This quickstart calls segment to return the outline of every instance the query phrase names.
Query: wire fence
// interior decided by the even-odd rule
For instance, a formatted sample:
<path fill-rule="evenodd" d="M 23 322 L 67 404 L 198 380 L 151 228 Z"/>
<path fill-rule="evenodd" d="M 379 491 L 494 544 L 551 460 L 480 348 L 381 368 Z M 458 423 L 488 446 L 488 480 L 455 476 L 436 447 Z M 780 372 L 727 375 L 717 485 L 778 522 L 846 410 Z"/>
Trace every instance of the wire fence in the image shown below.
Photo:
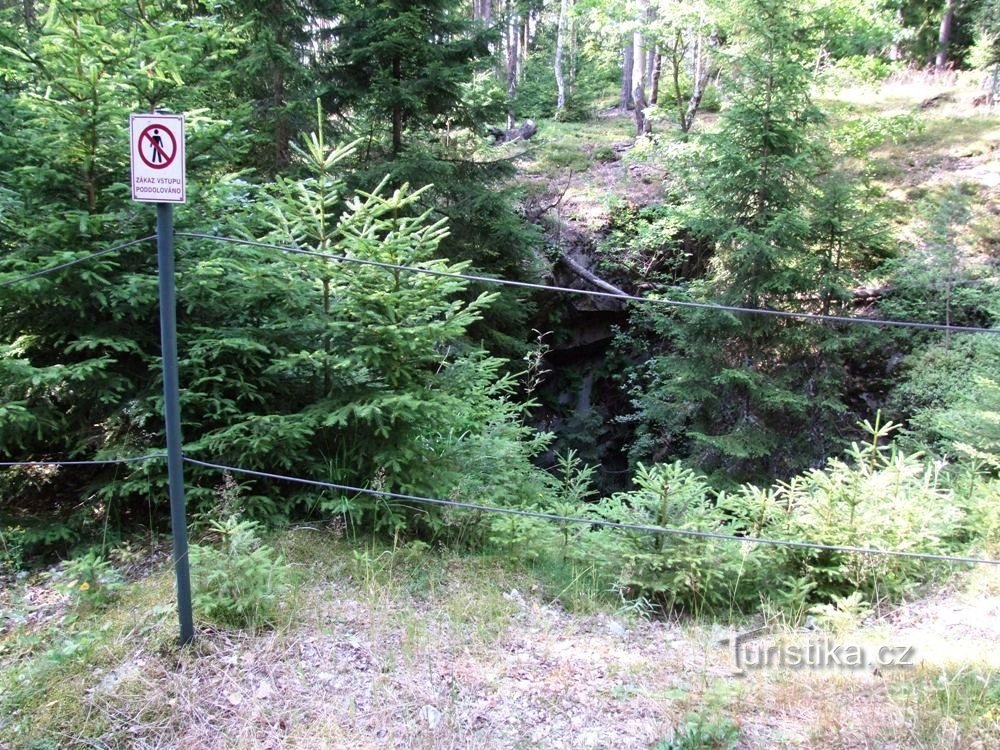
<path fill-rule="evenodd" d="M 0 288 L 5 288 L 24 281 L 43 276 L 107 255 L 156 239 L 156 235 L 150 235 L 142 238 L 130 241 L 65 262 L 0 282 Z"/>
<path fill-rule="evenodd" d="M 201 239 L 245 245 L 312 257 L 331 261 L 487 284 L 616 300 L 673 307 L 752 315 L 788 318 L 821 323 L 843 323 L 945 331 L 953 333 L 1000 334 L 1000 328 L 983 328 L 907 320 L 873 318 L 778 310 L 765 308 L 755 308 L 654 297 L 645 297 L 602 291 L 581 289 L 528 282 L 471 274 L 458 273 L 371 260 L 342 255 L 328 254 L 297 247 L 195 232 L 178 232 L 176 236 L 194 239 Z"/>
<path fill-rule="evenodd" d="M 1000 565 L 1000 560 L 981 557 L 941 554 L 740 535 L 690 529 L 622 523 L 596 517 L 575 517 L 520 508 L 487 505 L 359 487 L 232 466 L 184 456 L 184 461 L 192 466 L 332 490 L 362 494 L 418 504 L 521 517 L 652 534 L 687 537 L 738 543 L 916 559 L 961 564 Z M 331 261 L 503 286 L 682 308 L 697 309 L 747 315 L 773 316 L 822 323 L 840 323 L 938 330 L 953 333 L 998 334 L 1000 330 L 915 321 L 844 316 L 734 306 L 580 289 L 453 272 L 316 252 L 303 248 L 195 232 L 177 232 L 175 236 L 252 246 Z M 166 459 L 164 452 L 140 456 L 85 460 L 36 460 L 0 462 L 0 467 L 7 468 L 35 466 L 58 467 L 128 464 Z M 45 275 L 155 239 L 154 234 L 11 279 L 0 282 L 0 288 Z"/>
<path fill-rule="evenodd" d="M 0 462 L 0 467 L 8 468 L 36 466 L 45 467 L 88 466 L 115 465 L 142 462 L 166 458 L 166 453 L 140 456 L 106 459 L 78 460 L 34 460 L 11 462 Z"/>
<path fill-rule="evenodd" d="M 184 461 L 192 465 L 272 480 L 290 482 L 325 489 L 364 494 L 407 502 L 562 522 L 664 535 L 682 536 L 742 543 L 826 551 L 833 551 L 959 563 L 1000 565 L 1000 560 L 985 558 L 892 550 L 879 548 L 828 544 L 805 541 L 755 537 L 679 528 L 622 523 L 599 518 L 576 517 L 510 507 L 488 505 L 421 496 L 353 486 L 248 469 L 204 461 L 185 456 Z"/>

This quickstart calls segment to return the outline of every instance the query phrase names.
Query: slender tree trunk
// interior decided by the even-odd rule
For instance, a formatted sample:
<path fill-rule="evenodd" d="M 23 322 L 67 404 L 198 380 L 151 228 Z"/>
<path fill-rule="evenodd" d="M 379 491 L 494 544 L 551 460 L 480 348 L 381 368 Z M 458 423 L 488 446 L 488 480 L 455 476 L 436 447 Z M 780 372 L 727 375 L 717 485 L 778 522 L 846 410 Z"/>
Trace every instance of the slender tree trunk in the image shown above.
<path fill-rule="evenodd" d="M 692 126 L 710 77 L 711 68 L 703 35 L 699 34 L 696 44 L 695 55 L 695 69 L 693 77 L 693 89 L 684 118 L 684 132 L 688 132 Z M 709 44 L 713 44 L 717 36 L 713 33 L 709 40 Z"/>
<path fill-rule="evenodd" d="M 645 67 L 646 59 L 643 35 L 640 30 L 636 30 L 633 34 L 632 96 L 634 105 L 634 117 L 636 129 L 636 135 L 641 135 L 647 132 L 648 128 L 644 111 L 647 105 L 645 89 L 646 79 L 646 71 Z"/>
<path fill-rule="evenodd" d="M 509 0 L 508 5 L 509 16 L 507 21 L 506 42 L 506 66 L 508 107 L 507 118 L 507 129 L 512 129 L 516 123 L 516 114 L 514 106 L 514 101 L 517 91 L 518 44 L 520 35 L 517 13 L 514 3 Z"/>
<path fill-rule="evenodd" d="M 569 96 L 572 97 L 575 90 L 575 84 L 577 73 L 577 31 L 575 22 L 572 16 L 568 19 L 569 27 L 569 58 L 570 62 L 569 81 Z"/>
<path fill-rule="evenodd" d="M 624 46 L 623 55 L 622 78 L 620 105 L 622 112 L 628 111 L 632 104 L 632 76 L 634 56 L 634 50 L 631 44 Z"/>
<path fill-rule="evenodd" d="M 685 112 L 683 101 L 683 94 L 680 83 L 680 72 L 683 54 L 681 46 L 682 44 L 682 32 L 677 30 L 670 51 L 671 67 L 674 99 L 676 104 L 679 122 L 682 132 L 687 132 Z"/>
<path fill-rule="evenodd" d="M 286 69 L 284 60 L 272 55 L 271 62 L 272 94 L 272 112 L 275 119 L 274 124 L 274 168 L 276 172 L 283 171 L 290 162 L 290 146 L 291 135 L 286 104 Z M 280 49 L 284 49 L 288 44 L 285 27 L 279 23 L 275 30 L 275 43 Z M 279 14 L 283 11 L 280 0 L 273 0 L 269 7 L 275 19 L 280 18 Z"/>
<path fill-rule="evenodd" d="M 522 82 L 524 79 L 525 62 L 529 44 L 529 37 L 530 13 L 529 16 L 523 18 L 519 17 L 519 37 L 517 61 L 517 74 L 518 82 Z"/>
<path fill-rule="evenodd" d="M 392 61 L 392 70 L 393 78 L 396 83 L 396 94 L 392 109 L 392 150 L 394 155 L 398 155 L 402 151 L 403 143 L 403 107 L 399 90 L 402 78 L 401 59 L 397 54 Z"/>
<path fill-rule="evenodd" d="M 894 35 L 894 39 L 890 47 L 889 54 L 889 60 L 896 61 L 902 60 L 903 56 L 902 46 L 898 37 L 902 32 L 905 27 L 905 18 L 903 13 L 902 4 L 896 10 L 895 20 L 898 27 Z"/>
<path fill-rule="evenodd" d="M 657 45 L 652 68 L 651 74 L 650 95 L 649 99 L 650 103 L 654 105 L 658 103 L 659 86 L 662 69 L 662 54 L 658 45 Z"/>
<path fill-rule="evenodd" d="M 937 56 L 936 54 L 935 67 L 937 72 L 942 72 L 947 68 L 948 62 L 948 52 L 954 16 L 955 4 L 955 0 L 946 0 L 945 6 L 940 25 L 939 34 Z"/>
<path fill-rule="evenodd" d="M 36 24 L 36 16 L 34 0 L 23 0 L 22 6 L 23 10 L 23 16 L 25 27 L 29 30 L 33 29 Z"/>
<path fill-rule="evenodd" d="M 556 108 L 557 114 L 561 113 L 565 110 L 566 100 L 565 82 L 563 72 L 563 55 L 564 41 L 566 33 L 566 25 L 568 5 L 569 0 L 561 0 L 559 17 L 558 21 L 554 69 L 557 91 L 557 103 Z"/>

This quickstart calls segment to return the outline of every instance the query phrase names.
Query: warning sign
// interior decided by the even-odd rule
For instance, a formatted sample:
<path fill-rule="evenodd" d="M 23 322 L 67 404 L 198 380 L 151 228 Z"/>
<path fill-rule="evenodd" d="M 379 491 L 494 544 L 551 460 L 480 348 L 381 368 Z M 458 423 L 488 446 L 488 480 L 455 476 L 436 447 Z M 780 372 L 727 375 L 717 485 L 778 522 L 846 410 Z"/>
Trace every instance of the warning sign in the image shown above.
<path fill-rule="evenodd" d="M 185 182 L 184 122 L 183 115 L 151 114 L 131 114 L 130 119 L 131 166 L 132 199 L 138 201 L 164 203 L 184 203 L 186 199 Z"/>

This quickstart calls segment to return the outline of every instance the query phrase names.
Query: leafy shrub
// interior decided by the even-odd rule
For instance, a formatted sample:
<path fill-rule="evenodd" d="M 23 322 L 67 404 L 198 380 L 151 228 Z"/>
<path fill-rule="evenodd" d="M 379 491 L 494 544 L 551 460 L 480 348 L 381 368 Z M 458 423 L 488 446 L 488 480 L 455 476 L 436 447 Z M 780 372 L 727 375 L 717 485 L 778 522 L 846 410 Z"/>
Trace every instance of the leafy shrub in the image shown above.
<path fill-rule="evenodd" d="M 769 522 L 760 529 L 763 536 L 810 541 L 828 545 L 870 547 L 908 552 L 946 553 L 956 548 L 963 528 L 963 518 L 952 491 L 945 486 L 938 468 L 918 454 L 908 454 L 880 442 L 899 426 L 876 423 L 863 423 L 872 440 L 866 445 L 853 444 L 847 453 L 847 460 L 833 459 L 823 470 L 812 470 L 776 487 L 768 496 L 773 506 Z M 810 598 L 819 602 L 831 602 L 860 590 L 870 602 L 896 598 L 937 574 L 941 568 L 933 562 L 910 558 L 828 550 L 778 549 L 769 553 L 776 579 L 802 577 L 813 585 Z"/>
<path fill-rule="evenodd" d="M 861 54 L 843 57 L 823 72 L 822 79 L 824 84 L 831 87 L 842 87 L 861 84 L 866 85 L 878 84 L 900 70 L 900 65 L 888 61 L 881 57 Z"/>
<path fill-rule="evenodd" d="M 190 551 L 194 608 L 202 617 L 220 624 L 252 628 L 275 625 L 280 597 L 287 590 L 288 570 L 281 556 L 272 548 L 262 542 L 259 536 L 259 524 L 232 516 L 224 520 L 211 522 L 210 533 L 218 538 L 217 546 L 191 544 Z"/>
<path fill-rule="evenodd" d="M 121 575 L 108 560 L 94 549 L 85 554 L 62 563 L 56 576 L 61 588 L 77 600 L 95 606 L 103 605 L 112 601 L 123 584 Z"/>
<path fill-rule="evenodd" d="M 952 459 L 962 457 L 980 461 L 994 472 L 1000 472 L 1000 343 L 988 336 L 966 336 L 952 341 L 930 344 L 911 354 L 906 361 L 905 375 L 899 381 L 891 397 L 892 407 L 909 416 L 905 435 L 907 442 L 917 448 L 929 450 L 939 456 Z"/>
<path fill-rule="evenodd" d="M 852 118 L 832 130 L 830 138 L 834 151 L 841 154 L 857 157 L 865 157 L 869 152 L 885 143 L 898 143 L 921 133 L 926 125 L 920 114 L 908 113 L 887 115 L 877 114 L 856 118 Z"/>
<path fill-rule="evenodd" d="M 740 733 L 738 727 L 727 717 L 714 715 L 710 716 L 706 713 L 691 713 L 686 716 L 681 726 L 674 733 L 673 737 L 655 746 L 653 750 L 732 750 L 739 740 Z"/>
<path fill-rule="evenodd" d="M 603 163 L 610 163 L 618 160 L 618 156 L 614 149 L 610 146 L 604 145 L 596 148 L 592 154 L 592 160 Z"/>
<path fill-rule="evenodd" d="M 826 468 L 812 470 L 768 489 L 749 485 L 713 496 L 706 478 L 678 464 L 639 467 L 634 480 L 639 488 L 601 501 L 593 510 L 599 517 L 617 522 L 737 536 L 812 542 L 817 544 L 943 554 L 959 549 L 973 535 L 972 524 L 979 524 L 976 533 L 996 535 L 1000 521 L 988 498 L 995 498 L 996 484 L 977 483 L 969 498 L 960 501 L 946 485 L 939 468 L 918 454 L 909 454 L 881 443 L 898 425 L 863 423 L 872 438 L 868 445 L 852 445 L 845 460 L 832 459 Z M 813 604 L 851 604 L 854 610 L 898 597 L 940 573 L 939 563 L 896 556 L 798 548 L 635 531 L 603 529 L 581 537 L 586 551 L 606 571 L 614 571 L 625 596 L 647 599 L 664 609 L 700 613 L 728 613 L 748 610 L 762 604 L 775 607 L 798 621 Z"/>

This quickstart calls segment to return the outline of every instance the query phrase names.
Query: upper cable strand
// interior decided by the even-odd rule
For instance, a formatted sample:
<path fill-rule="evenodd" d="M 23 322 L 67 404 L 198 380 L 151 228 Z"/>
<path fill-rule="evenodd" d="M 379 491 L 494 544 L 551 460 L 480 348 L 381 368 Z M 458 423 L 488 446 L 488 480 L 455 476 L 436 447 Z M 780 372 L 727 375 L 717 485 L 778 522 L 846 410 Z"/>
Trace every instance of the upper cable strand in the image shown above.
<path fill-rule="evenodd" d="M 270 249 L 328 260 L 469 281 L 543 291 L 549 291 L 643 303 L 652 303 L 666 306 L 788 318 L 819 322 L 859 324 L 947 331 L 957 333 L 1000 334 L 1000 328 L 983 328 L 903 320 L 871 318 L 776 310 L 764 308 L 750 308 L 730 305 L 676 300 L 652 297 L 641 297 L 604 291 L 577 289 L 565 287 L 409 266 L 340 255 L 327 254 L 296 247 L 196 232 L 178 232 L 176 236 L 226 242 Z"/>

